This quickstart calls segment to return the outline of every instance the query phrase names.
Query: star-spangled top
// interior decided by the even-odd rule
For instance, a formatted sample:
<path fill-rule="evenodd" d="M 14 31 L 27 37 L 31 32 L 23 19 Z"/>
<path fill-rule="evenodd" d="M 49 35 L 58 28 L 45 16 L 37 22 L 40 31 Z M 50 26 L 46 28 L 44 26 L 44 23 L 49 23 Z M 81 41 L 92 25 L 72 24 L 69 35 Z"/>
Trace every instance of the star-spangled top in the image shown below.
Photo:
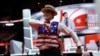
<path fill-rule="evenodd" d="M 46 26 L 42 26 L 44 25 L 39 26 L 38 31 L 39 33 L 48 34 L 48 33 L 51 34 L 57 34 L 58 26 L 58 22 L 51 22 L 50 26 L 50 30 L 48 30 Z"/>

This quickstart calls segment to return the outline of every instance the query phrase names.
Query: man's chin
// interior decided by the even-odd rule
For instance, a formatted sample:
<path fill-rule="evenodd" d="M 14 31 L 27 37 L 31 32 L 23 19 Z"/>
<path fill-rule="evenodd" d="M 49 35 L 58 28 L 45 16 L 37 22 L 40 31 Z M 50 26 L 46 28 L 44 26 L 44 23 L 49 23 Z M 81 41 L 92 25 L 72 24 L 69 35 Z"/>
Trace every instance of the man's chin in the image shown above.
<path fill-rule="evenodd" d="M 46 21 L 50 21 L 52 19 L 45 19 Z"/>

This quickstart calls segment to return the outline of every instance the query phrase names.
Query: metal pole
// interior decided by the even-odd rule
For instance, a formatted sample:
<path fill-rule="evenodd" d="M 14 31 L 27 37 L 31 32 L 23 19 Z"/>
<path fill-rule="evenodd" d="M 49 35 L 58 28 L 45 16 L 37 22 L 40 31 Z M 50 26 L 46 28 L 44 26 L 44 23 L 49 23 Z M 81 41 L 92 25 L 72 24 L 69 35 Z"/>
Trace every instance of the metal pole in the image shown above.
<path fill-rule="evenodd" d="M 94 2 L 96 6 L 96 12 L 98 16 L 98 21 L 99 31 L 98 40 L 99 42 L 98 45 L 99 43 L 98 47 L 98 51 L 100 51 L 99 48 L 100 50 L 100 21 L 99 23 L 100 19 L 100 0 L 94 0 Z"/>

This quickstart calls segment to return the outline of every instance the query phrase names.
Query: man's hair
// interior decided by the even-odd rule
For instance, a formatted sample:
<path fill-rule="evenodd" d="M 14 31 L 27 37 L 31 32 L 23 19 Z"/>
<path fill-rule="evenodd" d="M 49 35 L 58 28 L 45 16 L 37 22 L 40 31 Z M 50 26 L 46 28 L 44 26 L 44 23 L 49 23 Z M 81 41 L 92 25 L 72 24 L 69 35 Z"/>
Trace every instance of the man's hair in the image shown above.
<path fill-rule="evenodd" d="M 63 16 L 66 14 L 67 14 L 69 13 L 65 12 L 64 11 Z"/>

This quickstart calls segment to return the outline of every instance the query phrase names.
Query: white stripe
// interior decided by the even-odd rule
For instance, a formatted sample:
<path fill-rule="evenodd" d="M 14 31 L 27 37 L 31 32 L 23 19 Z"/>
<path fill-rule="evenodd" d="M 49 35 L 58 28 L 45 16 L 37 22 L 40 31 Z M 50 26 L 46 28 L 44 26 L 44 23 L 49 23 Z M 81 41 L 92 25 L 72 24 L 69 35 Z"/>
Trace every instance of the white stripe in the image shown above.
<path fill-rule="evenodd" d="M 49 39 L 45 39 L 45 42 L 51 42 L 53 40 Z"/>
<path fill-rule="evenodd" d="M 54 47 L 58 47 L 60 45 L 56 44 L 45 44 L 48 46 Z"/>
<path fill-rule="evenodd" d="M 37 39 L 36 42 L 43 42 L 45 40 L 43 39 Z"/>
<path fill-rule="evenodd" d="M 58 43 L 58 41 L 56 40 L 52 40 L 53 43 Z"/>
<path fill-rule="evenodd" d="M 47 39 L 39 39 L 35 41 L 40 42 L 44 42 L 42 41 L 54 43 L 58 43 L 58 41 L 57 40 Z"/>
<path fill-rule="evenodd" d="M 52 36 L 48 36 L 51 38 L 57 38 L 59 36 L 50 35 Z"/>
<path fill-rule="evenodd" d="M 46 35 L 41 34 L 39 35 L 37 36 L 39 37 L 44 37 Z"/>
<path fill-rule="evenodd" d="M 57 43 L 59 42 L 56 40 L 49 39 L 45 39 L 45 42 Z"/>

